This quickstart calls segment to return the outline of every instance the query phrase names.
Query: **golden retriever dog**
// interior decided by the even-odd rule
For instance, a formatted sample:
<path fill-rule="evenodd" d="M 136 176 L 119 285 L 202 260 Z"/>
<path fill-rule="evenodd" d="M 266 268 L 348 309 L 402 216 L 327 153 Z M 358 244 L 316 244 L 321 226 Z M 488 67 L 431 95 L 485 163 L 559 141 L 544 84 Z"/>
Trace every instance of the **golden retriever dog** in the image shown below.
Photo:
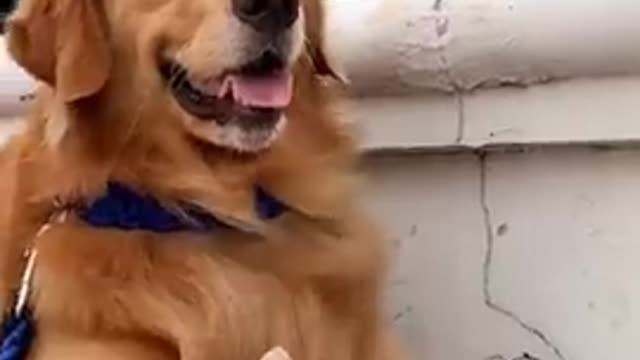
<path fill-rule="evenodd" d="M 8 48 L 15 61 L 41 82 L 25 131 L 15 138 L 3 154 L 0 217 L 0 305 L 8 312 L 16 301 L 16 289 L 27 266 L 23 252 L 37 250 L 28 305 L 38 330 L 29 354 L 30 359 L 126 359 L 246 360 L 291 358 L 295 360 L 396 360 L 395 345 L 382 313 L 381 294 L 386 269 L 385 246 L 379 230 L 359 206 L 357 198 L 356 148 L 349 123 L 338 116 L 336 76 L 323 50 L 323 15 L 320 0 L 20 0 L 7 23 Z M 226 225 L 209 231 L 153 231 L 95 226 L 84 221 L 79 211 L 103 196 L 114 182 L 153 199 L 183 220 L 182 204 L 191 204 Z M 255 214 L 257 187 L 287 206 L 287 211 L 267 220 Z M 67 219 L 48 222 L 48 217 L 65 212 Z"/>

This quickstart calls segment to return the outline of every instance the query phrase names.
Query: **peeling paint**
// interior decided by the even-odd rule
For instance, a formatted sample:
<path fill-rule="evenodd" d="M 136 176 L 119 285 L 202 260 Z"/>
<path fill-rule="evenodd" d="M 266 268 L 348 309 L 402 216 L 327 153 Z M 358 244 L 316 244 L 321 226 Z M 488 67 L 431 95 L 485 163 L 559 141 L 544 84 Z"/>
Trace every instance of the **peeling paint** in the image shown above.
<path fill-rule="evenodd" d="M 398 43 L 397 65 L 395 69 L 396 77 L 409 87 L 417 86 L 421 87 L 436 81 L 439 87 L 452 91 L 456 89 L 450 72 L 450 63 L 446 55 L 446 46 L 451 40 L 450 20 L 446 7 L 445 1 L 441 0 L 435 2 L 431 9 L 415 9 L 414 15 L 409 20 L 410 26 L 405 28 Z"/>

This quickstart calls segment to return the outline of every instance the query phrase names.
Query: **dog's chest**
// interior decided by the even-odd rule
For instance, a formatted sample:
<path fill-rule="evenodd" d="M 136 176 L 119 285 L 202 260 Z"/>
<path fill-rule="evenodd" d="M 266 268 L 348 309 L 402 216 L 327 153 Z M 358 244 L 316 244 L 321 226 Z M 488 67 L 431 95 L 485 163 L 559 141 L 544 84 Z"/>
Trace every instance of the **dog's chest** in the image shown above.
<path fill-rule="evenodd" d="M 298 284 L 294 287 L 267 273 L 258 273 L 205 248 L 194 242 L 158 239 L 140 234 L 65 228 L 54 230 L 40 245 L 40 256 L 35 278 L 32 302 L 45 341 L 54 343 L 41 347 L 56 349 L 60 338 L 56 334 L 47 336 L 46 331 L 75 334 L 83 343 L 116 336 L 125 338 L 142 336 L 164 344 L 179 352 L 182 358 L 199 359 L 198 355 L 186 355 L 194 349 L 207 349 L 231 359 L 248 359 L 258 355 L 270 346 L 284 346 L 293 354 L 306 354 L 329 343 L 325 335 L 331 333 L 337 334 L 330 316 L 313 287 Z"/>
<path fill-rule="evenodd" d="M 30 360 L 110 360 L 114 359 L 123 360 L 179 360 L 179 355 L 169 347 L 158 342 L 142 338 L 116 338 L 99 336 L 95 334 L 87 336 L 71 333 L 64 333 L 56 329 L 43 328 L 39 333 L 28 358 Z"/>

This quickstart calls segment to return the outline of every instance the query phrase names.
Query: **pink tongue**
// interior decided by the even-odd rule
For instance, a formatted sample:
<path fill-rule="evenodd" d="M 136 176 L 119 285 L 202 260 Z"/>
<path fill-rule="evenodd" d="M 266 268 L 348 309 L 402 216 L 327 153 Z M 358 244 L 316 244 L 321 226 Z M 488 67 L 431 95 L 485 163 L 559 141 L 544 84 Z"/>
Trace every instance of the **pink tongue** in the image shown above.
<path fill-rule="evenodd" d="M 231 91 L 235 101 L 245 106 L 249 106 L 263 108 L 283 108 L 289 105 L 292 97 L 292 75 L 286 71 L 268 76 L 250 76 L 237 74 L 227 75 L 223 81 L 222 85 L 219 90 L 218 97 L 224 97 Z"/>

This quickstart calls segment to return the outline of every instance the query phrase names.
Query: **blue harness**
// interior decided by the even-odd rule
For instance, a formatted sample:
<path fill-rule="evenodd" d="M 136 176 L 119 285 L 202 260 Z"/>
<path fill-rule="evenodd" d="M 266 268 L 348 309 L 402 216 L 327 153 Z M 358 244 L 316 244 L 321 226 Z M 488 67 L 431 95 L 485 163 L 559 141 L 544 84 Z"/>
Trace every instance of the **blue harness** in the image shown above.
<path fill-rule="evenodd" d="M 78 216 L 89 225 L 100 228 L 114 228 L 129 232 L 134 230 L 161 233 L 183 231 L 208 232 L 218 229 L 232 227 L 200 208 L 191 204 L 181 204 L 180 209 L 183 216 L 178 215 L 164 207 L 153 197 L 135 192 L 123 184 L 112 182 L 107 185 L 107 190 L 104 195 L 78 211 Z M 1 329 L 0 360 L 21 360 L 25 359 L 35 334 L 35 327 L 29 308 L 17 312 L 13 311 L 5 317 Z M 286 205 L 272 197 L 261 188 L 255 188 L 255 212 L 261 220 L 269 220 L 277 218 L 289 209 Z"/>

